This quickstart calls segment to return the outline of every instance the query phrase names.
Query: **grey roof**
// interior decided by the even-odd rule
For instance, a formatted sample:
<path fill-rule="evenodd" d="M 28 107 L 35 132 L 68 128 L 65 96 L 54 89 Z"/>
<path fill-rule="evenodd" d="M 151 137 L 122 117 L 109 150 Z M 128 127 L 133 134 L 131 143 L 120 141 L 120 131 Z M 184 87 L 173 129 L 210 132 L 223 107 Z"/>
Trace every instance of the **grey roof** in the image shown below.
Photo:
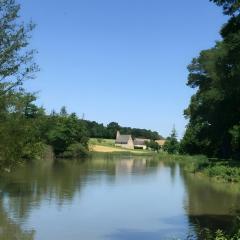
<path fill-rule="evenodd" d="M 148 142 L 151 140 L 147 139 L 136 138 L 134 141 L 134 145 L 141 145 L 145 146 L 147 141 Z"/>
<path fill-rule="evenodd" d="M 126 145 L 131 137 L 131 135 L 121 135 L 116 139 L 116 143 L 122 144 L 126 143 Z"/>

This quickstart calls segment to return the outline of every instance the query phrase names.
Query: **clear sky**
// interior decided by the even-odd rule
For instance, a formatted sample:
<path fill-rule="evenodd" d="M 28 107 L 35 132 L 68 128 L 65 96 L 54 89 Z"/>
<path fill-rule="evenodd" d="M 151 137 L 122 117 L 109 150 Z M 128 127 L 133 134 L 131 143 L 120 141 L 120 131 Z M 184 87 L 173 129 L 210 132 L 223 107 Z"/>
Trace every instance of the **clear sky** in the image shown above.
<path fill-rule="evenodd" d="M 183 110 L 188 104 L 193 91 L 186 86 L 188 72 L 186 68 L 193 58 L 202 50 L 213 46 L 216 40 L 220 39 L 219 30 L 226 19 L 222 14 L 222 10 L 207 0 L 177 0 L 173 1 L 151 0 L 18 0 L 22 5 L 22 15 L 25 20 L 32 19 L 37 25 L 31 41 L 32 46 L 39 51 L 36 60 L 41 69 L 35 80 L 27 83 L 27 89 L 39 92 L 38 104 L 44 106 L 49 112 L 53 109 L 59 110 L 64 104 L 70 112 L 76 112 L 80 117 L 84 113 L 86 119 L 93 120 L 106 124 L 112 121 L 117 121 L 120 125 L 158 130 L 164 137 L 168 135 L 174 123 L 180 137 L 183 133 L 187 122 L 183 116 Z"/>

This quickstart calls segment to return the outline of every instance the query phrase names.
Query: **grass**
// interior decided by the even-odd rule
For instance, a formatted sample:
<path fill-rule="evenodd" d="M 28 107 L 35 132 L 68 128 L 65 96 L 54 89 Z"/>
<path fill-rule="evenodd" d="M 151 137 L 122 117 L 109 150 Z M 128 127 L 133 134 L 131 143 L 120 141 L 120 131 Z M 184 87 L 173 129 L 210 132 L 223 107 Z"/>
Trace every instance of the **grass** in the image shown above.
<path fill-rule="evenodd" d="M 226 162 L 220 162 L 218 163 L 211 163 L 207 164 L 203 169 L 202 167 L 202 172 L 207 176 L 216 178 L 218 180 L 223 180 L 227 182 L 240 182 L 240 167 L 235 166 L 231 166 L 231 164 Z"/>
<path fill-rule="evenodd" d="M 115 154 L 119 154 L 123 153 L 127 154 L 146 155 L 152 155 L 155 153 L 153 152 L 148 150 L 134 149 L 135 150 L 120 148 L 122 147 L 116 147 L 115 144 L 115 140 L 113 139 L 103 139 L 91 138 L 89 141 L 89 146 L 90 152 L 104 153 Z"/>
<path fill-rule="evenodd" d="M 115 147 L 115 141 L 114 139 L 110 139 L 94 138 L 90 138 L 89 143 L 91 145 L 98 145 L 111 147 Z"/>

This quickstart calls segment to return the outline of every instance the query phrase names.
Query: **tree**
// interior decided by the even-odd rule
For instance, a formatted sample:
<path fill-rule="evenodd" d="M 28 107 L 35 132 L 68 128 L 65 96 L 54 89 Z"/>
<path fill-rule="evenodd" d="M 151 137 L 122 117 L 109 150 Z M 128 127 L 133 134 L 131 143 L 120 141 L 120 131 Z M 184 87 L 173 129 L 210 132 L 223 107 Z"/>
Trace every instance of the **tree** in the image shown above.
<path fill-rule="evenodd" d="M 163 147 L 164 148 L 162 149 L 170 154 L 177 154 L 179 151 L 179 143 L 177 139 L 177 133 L 175 127 L 173 127 L 171 134 L 166 140 L 166 141 Z"/>
<path fill-rule="evenodd" d="M 233 14 L 238 13 L 239 15 L 240 4 L 239 0 L 210 0 L 210 1 L 215 3 L 219 6 L 222 6 L 224 11 L 224 14 L 229 15 L 235 15 Z"/>
<path fill-rule="evenodd" d="M 115 122 L 112 122 L 107 125 L 108 138 L 113 139 L 115 139 L 117 131 L 121 130 L 120 129 L 120 128 L 119 124 Z"/>
<path fill-rule="evenodd" d="M 62 106 L 60 110 L 60 116 L 67 116 L 68 115 L 67 110 L 65 106 Z"/>
<path fill-rule="evenodd" d="M 240 65 L 240 16 L 236 14 L 239 13 L 239 1 L 213 1 L 216 3 L 223 6 L 227 14 L 235 14 L 229 20 L 228 23 L 223 26 L 221 30 L 222 41 L 216 43 L 214 47 L 210 49 L 202 51 L 198 57 L 193 59 L 192 63 L 188 67 L 189 73 L 187 85 L 196 89 L 196 93 L 192 96 L 190 104 L 184 113 L 189 122 L 183 139 L 181 145 L 184 152 L 192 154 L 205 154 L 210 157 L 230 158 L 239 155 L 240 149 L 233 148 L 236 144 L 236 127 L 239 123 L 240 119 Z"/>
<path fill-rule="evenodd" d="M 232 136 L 231 144 L 234 156 L 237 158 L 240 158 L 240 150 L 239 152 L 240 146 L 240 122 L 238 125 L 234 125 L 232 129 L 230 130 L 231 138 Z"/>
<path fill-rule="evenodd" d="M 148 148 L 149 148 L 153 150 L 158 152 L 160 150 L 160 146 L 156 141 L 152 140 L 150 142 L 146 142 L 147 149 Z"/>
<path fill-rule="evenodd" d="M 16 93 L 8 99 L 8 104 L 9 110 L 3 114 L 1 114 L 0 123 L 0 168 L 6 167 L 10 167 L 14 166 L 18 162 L 25 160 L 33 159 L 38 157 L 42 155 L 43 150 L 43 146 L 42 141 L 40 137 L 41 120 L 45 113 L 43 109 L 36 106 L 32 102 L 34 98 L 29 96 L 29 94 L 21 93 Z"/>
<path fill-rule="evenodd" d="M 28 159 L 33 157 L 38 151 L 41 144 L 39 144 L 39 136 L 37 136 L 37 121 L 32 120 L 39 114 L 40 109 L 33 104 L 35 97 L 33 94 L 26 93 L 22 87 L 23 81 L 34 78 L 35 72 L 38 71 L 38 67 L 35 63 L 33 58 L 36 50 L 29 49 L 29 40 L 31 37 L 31 32 L 34 28 L 34 24 L 31 23 L 27 24 L 22 23 L 19 18 L 20 5 L 13 0 L 2 0 L 0 3 L 0 167 L 8 167 L 14 165 L 17 161 L 21 161 L 22 158 Z"/>
<path fill-rule="evenodd" d="M 65 151 L 69 150 L 69 147 L 74 144 L 81 144 L 83 148 L 88 149 L 88 139 L 86 126 L 84 121 L 83 120 L 79 120 L 76 114 L 71 114 L 67 116 L 62 116 L 62 115 L 50 117 L 48 125 L 49 127 L 47 131 L 46 140 L 47 144 L 51 145 L 53 148 L 56 155 L 60 155 L 64 153 Z"/>
<path fill-rule="evenodd" d="M 19 17 L 20 5 L 15 3 L 15 0 L 2 0 L 0 3 L 0 96 L 1 98 L 12 90 L 17 88 L 21 86 L 25 80 L 34 78 L 34 74 L 38 69 L 38 67 L 33 60 L 35 50 L 29 49 L 29 40 L 31 36 L 30 34 L 35 27 L 34 23 L 24 24 L 19 21 Z"/>

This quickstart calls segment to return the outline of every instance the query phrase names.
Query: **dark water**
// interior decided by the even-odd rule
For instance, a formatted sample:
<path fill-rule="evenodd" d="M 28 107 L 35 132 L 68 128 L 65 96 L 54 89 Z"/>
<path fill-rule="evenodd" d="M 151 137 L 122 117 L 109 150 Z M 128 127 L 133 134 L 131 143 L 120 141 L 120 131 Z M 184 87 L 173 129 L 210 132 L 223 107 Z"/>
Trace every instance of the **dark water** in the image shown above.
<path fill-rule="evenodd" d="M 179 165 L 153 161 L 147 158 L 141 157 L 136 158 L 124 157 L 111 158 L 105 157 L 96 157 L 85 161 L 62 161 L 58 162 L 48 161 L 25 166 L 11 173 L 5 173 L 0 179 L 0 240 L 19 240 L 102 240 L 106 239 L 121 240 L 185 239 L 189 236 L 200 239 L 201 231 L 206 227 L 212 229 L 223 228 L 229 232 L 234 226 L 234 219 L 240 209 L 240 187 L 235 185 L 217 184 L 206 179 L 184 173 Z"/>

